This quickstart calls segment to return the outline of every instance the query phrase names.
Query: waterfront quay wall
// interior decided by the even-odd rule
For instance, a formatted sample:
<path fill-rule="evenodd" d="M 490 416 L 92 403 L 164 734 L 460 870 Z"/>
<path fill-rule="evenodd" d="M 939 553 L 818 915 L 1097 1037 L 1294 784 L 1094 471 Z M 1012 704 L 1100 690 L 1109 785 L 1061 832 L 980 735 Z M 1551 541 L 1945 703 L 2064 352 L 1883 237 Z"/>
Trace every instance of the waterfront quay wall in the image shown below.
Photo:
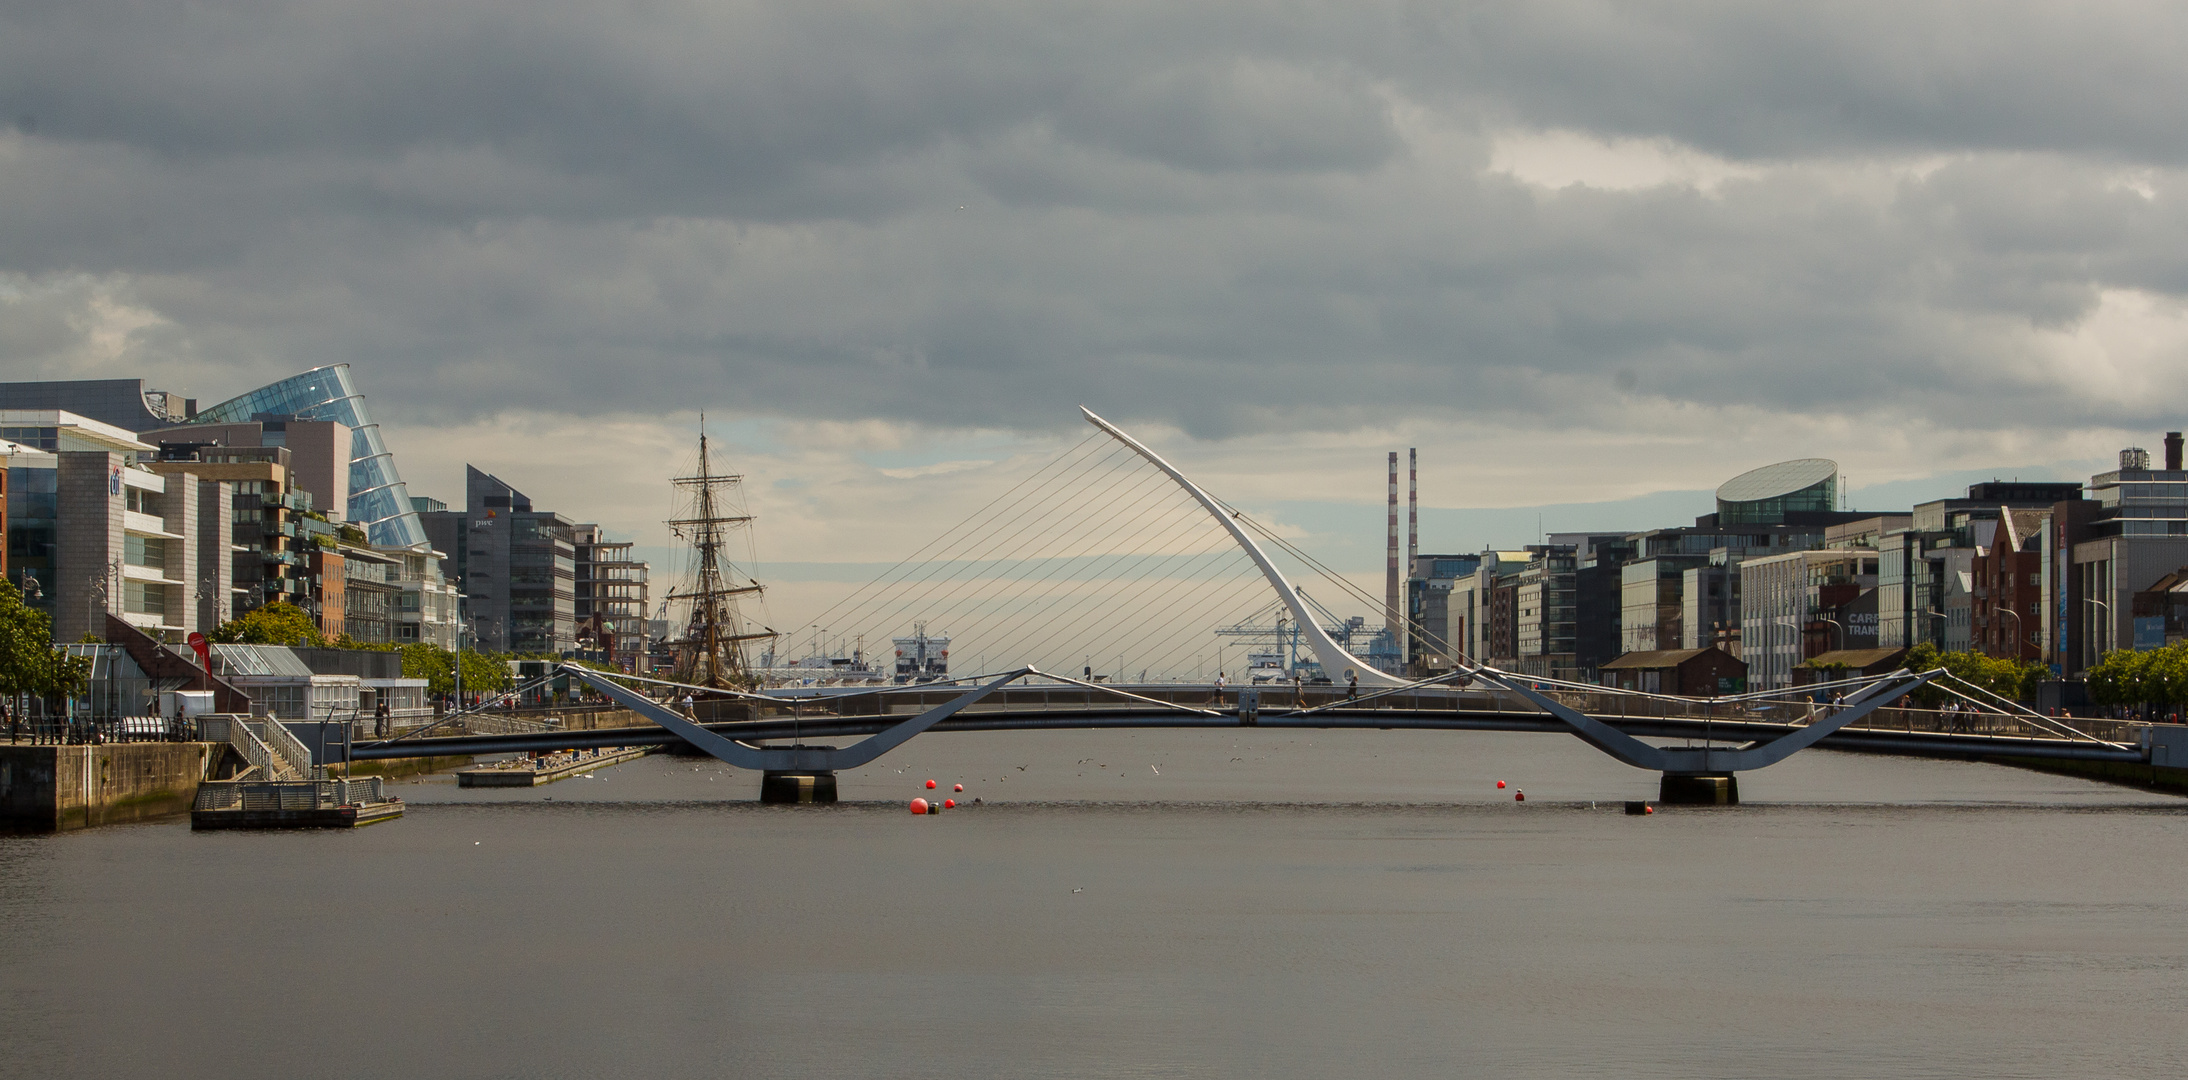
<path fill-rule="evenodd" d="M 2136 763 L 2041 758 L 1985 759 L 1987 761 L 2036 771 L 2087 778 L 2154 791 L 2188 796 L 2188 768 L 2167 767 Z"/>
<path fill-rule="evenodd" d="M 582 710 L 572 709 L 556 710 L 549 714 L 560 718 L 562 730 L 588 730 L 627 727 L 653 727 L 655 723 L 626 708 L 614 707 Z"/>
<path fill-rule="evenodd" d="M 146 742 L 72 746 L 0 744 L 0 828 L 23 831 L 62 831 L 188 814 L 209 764 L 226 748 L 207 743 Z"/>

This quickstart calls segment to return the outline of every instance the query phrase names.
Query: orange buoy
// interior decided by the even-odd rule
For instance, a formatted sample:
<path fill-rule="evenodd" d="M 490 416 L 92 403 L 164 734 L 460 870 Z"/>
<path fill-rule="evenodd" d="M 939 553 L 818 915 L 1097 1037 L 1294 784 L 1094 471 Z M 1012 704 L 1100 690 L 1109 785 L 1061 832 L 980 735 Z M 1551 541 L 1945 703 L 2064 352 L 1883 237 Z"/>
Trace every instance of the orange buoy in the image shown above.
<path fill-rule="evenodd" d="M 1525 802 L 1524 790 L 1515 792 L 1515 802 Z"/>
<path fill-rule="evenodd" d="M 925 787 L 930 790 L 937 788 L 937 782 L 931 779 L 930 779 L 925 782 Z"/>
<path fill-rule="evenodd" d="M 1507 786 L 1505 781 L 1500 780 L 1496 782 L 1496 787 L 1501 790 Z"/>
<path fill-rule="evenodd" d="M 964 791 L 964 787 L 961 783 L 954 785 L 953 790 L 954 792 L 961 793 Z"/>
<path fill-rule="evenodd" d="M 944 808 L 955 808 L 956 804 L 954 799 L 946 799 L 943 804 Z"/>
<path fill-rule="evenodd" d="M 922 815 L 929 812 L 929 805 L 924 798 L 915 798 L 910 803 L 909 808 L 911 813 L 915 815 Z"/>

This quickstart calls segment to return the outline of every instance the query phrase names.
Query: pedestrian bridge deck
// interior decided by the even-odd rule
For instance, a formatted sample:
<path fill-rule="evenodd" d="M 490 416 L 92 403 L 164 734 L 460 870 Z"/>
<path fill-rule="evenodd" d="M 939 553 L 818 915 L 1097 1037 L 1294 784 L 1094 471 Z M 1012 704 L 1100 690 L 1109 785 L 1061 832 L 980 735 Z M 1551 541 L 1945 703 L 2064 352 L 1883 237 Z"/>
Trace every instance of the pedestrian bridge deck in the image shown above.
<path fill-rule="evenodd" d="M 1531 703 L 1502 692 L 1434 686 L 1349 698 L 1343 687 L 1279 684 L 1241 688 L 1180 684 L 1087 687 L 1073 684 L 1003 687 L 934 725 L 932 731 L 1041 730 L 1055 728 L 1216 728 L 1391 729 L 1571 732 L 1566 723 Z M 1822 740 L 1819 746 L 1928 756 L 2043 757 L 2117 761 L 2147 761 L 2143 724 L 2076 719 L 2074 729 L 2017 713 L 1907 708 L 1881 708 Z M 706 730 L 753 745 L 841 741 L 874 734 L 962 696 L 959 686 L 859 689 L 703 702 L 696 709 Z M 1637 738 L 1735 744 L 1775 739 L 1829 715 L 1832 707 L 1804 702 L 1724 701 L 1546 690 L 1546 696 Z M 358 760 L 611 746 L 661 745 L 684 740 L 650 724 L 597 730 L 469 735 L 358 743 L 352 754 Z"/>

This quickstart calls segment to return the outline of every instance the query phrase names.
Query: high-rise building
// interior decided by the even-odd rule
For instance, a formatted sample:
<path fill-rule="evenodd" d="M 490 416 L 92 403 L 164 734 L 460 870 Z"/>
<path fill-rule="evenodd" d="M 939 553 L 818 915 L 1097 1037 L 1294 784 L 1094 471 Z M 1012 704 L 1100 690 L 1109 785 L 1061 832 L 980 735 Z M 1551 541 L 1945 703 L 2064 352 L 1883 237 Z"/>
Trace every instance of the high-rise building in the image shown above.
<path fill-rule="evenodd" d="M 649 564 L 632 558 L 633 542 L 610 540 L 598 524 L 586 523 L 573 526 L 572 536 L 575 553 L 575 613 L 580 650 L 585 656 L 638 672 L 645 652 Z"/>
<path fill-rule="evenodd" d="M 266 420 L 335 422 L 350 430 L 344 518 L 364 529 L 371 544 L 382 547 L 410 547 L 428 542 L 395 462 L 351 377 L 347 363 L 307 371 L 196 412 L 189 420 L 195 424 L 242 424 Z"/>
<path fill-rule="evenodd" d="M 420 516 L 421 530 L 429 535 L 432 547 L 453 555 L 470 635 L 483 647 L 493 651 L 561 655 L 577 650 L 575 522 L 557 513 L 535 510 L 530 498 L 493 475 L 467 465 L 465 510 L 428 512 Z"/>
<path fill-rule="evenodd" d="M 1555 544 L 1530 546 L 1531 560 L 1513 580 L 1515 671 L 1529 676 L 1578 680 L 1576 585 L 1578 558 L 1576 545 Z"/>

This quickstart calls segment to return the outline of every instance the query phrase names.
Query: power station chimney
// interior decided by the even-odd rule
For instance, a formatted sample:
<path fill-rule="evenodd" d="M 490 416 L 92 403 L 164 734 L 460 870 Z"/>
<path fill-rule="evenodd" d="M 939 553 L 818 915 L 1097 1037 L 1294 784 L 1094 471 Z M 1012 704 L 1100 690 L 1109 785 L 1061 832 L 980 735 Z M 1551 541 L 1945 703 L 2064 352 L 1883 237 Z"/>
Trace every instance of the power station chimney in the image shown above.
<path fill-rule="evenodd" d="M 1386 592 L 1386 629 L 1395 642 L 1400 631 L 1401 595 L 1398 501 L 1398 454 L 1393 450 L 1388 456 L 1389 471 L 1387 505 Z"/>
<path fill-rule="evenodd" d="M 2183 433 L 2179 431 L 2167 432 L 2164 440 L 2165 468 L 2171 471 L 2178 471 L 2182 469 L 2183 445 Z"/>
<path fill-rule="evenodd" d="M 1417 448 L 1410 448 L 1408 452 L 1408 491 L 1406 568 L 1409 578 L 1412 571 L 1413 560 L 1418 557 L 1418 495 Z"/>
<path fill-rule="evenodd" d="M 1417 448 L 1408 448 L 1408 465 L 1407 544 L 1405 566 L 1406 589 L 1410 590 L 1410 581 L 1418 551 L 1418 497 Z M 1410 596 L 1402 598 L 1401 632 L 1397 640 L 1400 657 L 1409 663 L 1412 655 L 1411 641 Z"/>

